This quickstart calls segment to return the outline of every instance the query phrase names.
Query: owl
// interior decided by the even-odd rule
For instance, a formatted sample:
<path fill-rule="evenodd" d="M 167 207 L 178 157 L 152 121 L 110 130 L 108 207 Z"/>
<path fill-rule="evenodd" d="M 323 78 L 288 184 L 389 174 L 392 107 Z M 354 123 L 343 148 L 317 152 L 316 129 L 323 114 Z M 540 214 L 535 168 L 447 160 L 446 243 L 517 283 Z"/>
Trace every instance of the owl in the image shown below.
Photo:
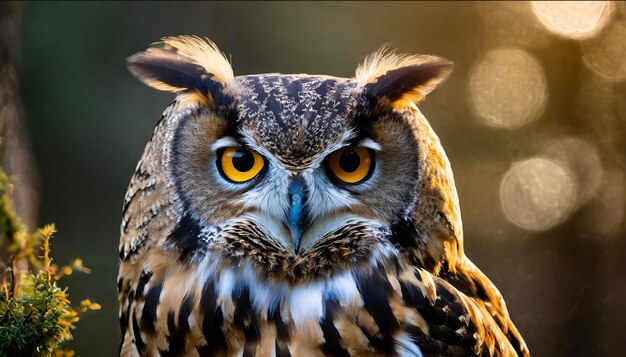
<path fill-rule="evenodd" d="M 450 165 L 436 134 L 416 105 L 451 74 L 452 63 L 436 56 L 400 55 L 385 48 L 367 57 L 352 78 L 298 74 L 234 75 L 230 63 L 211 41 L 193 36 L 169 37 L 128 59 L 129 71 L 150 87 L 177 94 L 158 122 L 133 175 L 123 204 L 118 285 L 122 341 L 121 356 L 502 356 L 529 355 L 528 349 L 510 318 L 500 292 L 465 255 L 458 198 Z"/>

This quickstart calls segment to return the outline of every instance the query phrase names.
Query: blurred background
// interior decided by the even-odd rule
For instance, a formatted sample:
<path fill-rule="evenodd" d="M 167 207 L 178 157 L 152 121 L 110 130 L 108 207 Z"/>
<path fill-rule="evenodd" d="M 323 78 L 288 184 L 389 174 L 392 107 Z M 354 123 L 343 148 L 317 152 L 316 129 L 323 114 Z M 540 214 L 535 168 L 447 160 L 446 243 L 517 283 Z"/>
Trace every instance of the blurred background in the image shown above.
<path fill-rule="evenodd" d="M 73 275 L 67 279 L 73 299 L 90 298 L 102 304 L 102 310 L 79 321 L 72 346 L 80 356 L 113 356 L 118 349 L 116 277 L 122 200 L 131 175 L 154 126 L 173 95 L 152 90 L 135 80 L 125 69 L 125 58 L 167 35 L 192 34 L 210 37 L 232 58 L 235 74 L 270 72 L 302 72 L 351 77 L 359 61 L 388 41 L 401 52 L 436 54 L 452 60 L 457 65 L 451 79 L 420 106 L 441 139 L 452 164 L 460 197 L 467 255 L 492 279 L 504 295 L 514 320 L 535 356 L 626 356 L 626 273 L 625 201 L 626 59 L 626 3 L 600 1 L 592 2 L 543 2 L 427 3 L 387 2 L 312 3 L 88 2 L 32 2 L 4 4 L 3 18 L 13 21 L 15 32 L 3 24 L 1 37 L 13 39 L 19 100 L 17 108 L 24 137 L 22 142 L 34 161 L 35 182 L 40 202 L 36 226 L 55 221 L 59 231 L 53 243 L 53 256 L 60 265 L 80 256 L 93 271 L 90 275 Z"/>

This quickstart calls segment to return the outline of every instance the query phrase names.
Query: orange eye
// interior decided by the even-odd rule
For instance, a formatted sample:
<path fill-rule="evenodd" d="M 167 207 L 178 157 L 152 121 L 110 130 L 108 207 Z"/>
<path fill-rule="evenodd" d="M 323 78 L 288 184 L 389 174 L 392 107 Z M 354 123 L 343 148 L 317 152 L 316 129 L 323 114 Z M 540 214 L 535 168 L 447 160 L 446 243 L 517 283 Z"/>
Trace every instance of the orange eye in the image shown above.
<path fill-rule="evenodd" d="M 372 171 L 374 164 L 372 151 L 362 147 L 347 147 L 338 150 L 329 155 L 327 162 L 328 167 L 334 176 L 342 182 L 350 184 L 355 184 L 360 183 L 368 179 Z"/>
<path fill-rule="evenodd" d="M 247 149 L 236 147 L 229 147 L 217 154 L 221 156 L 218 159 L 220 170 L 224 177 L 231 181 L 238 183 L 242 183 L 250 180 L 256 177 L 261 172 L 265 165 L 265 162 L 262 156 L 255 152 Z"/>

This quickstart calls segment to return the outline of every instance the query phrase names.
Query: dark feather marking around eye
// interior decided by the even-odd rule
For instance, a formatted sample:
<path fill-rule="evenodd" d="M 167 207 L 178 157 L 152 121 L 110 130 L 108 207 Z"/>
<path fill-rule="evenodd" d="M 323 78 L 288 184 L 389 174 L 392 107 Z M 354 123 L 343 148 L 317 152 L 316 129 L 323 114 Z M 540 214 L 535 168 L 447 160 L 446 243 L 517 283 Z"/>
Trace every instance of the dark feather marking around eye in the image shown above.
<path fill-rule="evenodd" d="M 134 340 L 135 345 L 139 353 L 139 355 L 142 355 L 144 350 L 146 346 L 144 342 L 141 337 L 141 331 L 138 325 L 137 320 L 137 319 L 134 313 L 133 313 L 131 317 L 132 323 L 132 329 Z"/>
<path fill-rule="evenodd" d="M 185 133 L 187 125 L 190 120 L 186 120 L 177 126 L 174 134 L 172 155 L 171 159 L 170 168 L 176 171 L 180 166 L 182 161 L 193 161 L 191 156 L 184 149 L 183 143 L 186 141 Z M 175 190 L 181 202 L 183 212 L 192 212 L 191 205 L 189 198 L 184 194 L 188 191 L 183 187 L 182 182 L 181 175 L 177 175 L 174 179 Z M 239 139 L 241 136 L 237 130 L 237 125 L 235 121 L 231 120 L 224 136 L 232 136 Z M 197 108 L 189 113 L 189 118 L 195 118 L 213 112 L 209 109 L 205 108 Z M 232 114 L 236 116 L 236 112 L 233 108 Z"/>
<path fill-rule="evenodd" d="M 325 312 L 320 322 L 320 326 L 323 332 L 324 342 L 321 347 L 321 348 L 325 355 L 331 355 L 337 357 L 349 357 L 350 355 L 347 350 L 345 350 L 341 344 L 341 336 L 334 324 L 334 319 L 338 303 L 337 301 L 331 298 L 329 298 L 324 301 Z"/>
<path fill-rule="evenodd" d="M 357 287 L 363 298 L 364 307 L 374 320 L 380 333 L 374 337 L 364 332 L 366 336 L 374 347 L 381 352 L 388 354 L 393 353 L 394 347 L 394 343 L 393 334 L 399 329 L 399 324 L 389 304 L 389 298 L 393 292 L 391 285 L 387 279 L 378 273 L 371 275 L 361 275 L 357 277 Z"/>
<path fill-rule="evenodd" d="M 157 310 L 162 289 L 162 285 L 158 284 L 149 290 L 146 296 L 143 309 L 141 316 L 141 324 L 142 330 L 146 333 L 150 334 L 154 334 L 156 329 L 155 322 L 156 318 Z"/>
<path fill-rule="evenodd" d="M 218 355 L 224 351 L 225 351 L 227 344 L 226 338 L 222 329 L 223 317 L 222 310 L 216 306 L 216 301 L 217 297 L 215 291 L 215 285 L 213 281 L 208 281 L 203 288 L 199 307 L 203 316 L 202 327 L 202 332 L 207 343 L 206 345 L 197 347 L 198 354 L 201 356 L 211 356 Z"/>
<path fill-rule="evenodd" d="M 173 241 L 178 249 L 180 250 L 180 259 L 183 260 L 188 258 L 203 247 L 199 238 L 201 230 L 198 222 L 189 214 L 185 214 L 180 220 L 173 231 L 168 235 L 168 240 Z"/>

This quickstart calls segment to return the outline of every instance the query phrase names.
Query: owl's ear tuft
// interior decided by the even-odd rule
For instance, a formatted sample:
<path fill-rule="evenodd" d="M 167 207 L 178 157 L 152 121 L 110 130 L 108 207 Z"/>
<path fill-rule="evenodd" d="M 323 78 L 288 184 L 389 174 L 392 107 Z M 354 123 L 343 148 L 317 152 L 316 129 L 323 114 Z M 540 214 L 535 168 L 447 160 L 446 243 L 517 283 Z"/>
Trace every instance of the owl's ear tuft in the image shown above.
<path fill-rule="evenodd" d="M 362 64 L 357 68 L 355 78 L 358 84 L 363 87 L 363 93 L 372 106 L 388 106 L 395 109 L 400 109 L 408 105 L 419 103 L 432 91 L 448 78 L 453 68 L 453 63 L 440 57 L 425 55 L 399 55 L 389 50 L 387 46 L 383 46 L 380 50 L 368 56 Z"/>
<path fill-rule="evenodd" d="M 131 73 L 141 81 L 155 89 L 177 93 L 192 92 L 197 92 L 208 97 L 213 102 L 217 102 L 234 94 L 237 90 L 231 65 L 223 54 L 214 43 L 207 39 L 203 39 L 195 36 L 166 37 L 145 51 L 131 56 L 127 59 L 127 65 Z"/>

